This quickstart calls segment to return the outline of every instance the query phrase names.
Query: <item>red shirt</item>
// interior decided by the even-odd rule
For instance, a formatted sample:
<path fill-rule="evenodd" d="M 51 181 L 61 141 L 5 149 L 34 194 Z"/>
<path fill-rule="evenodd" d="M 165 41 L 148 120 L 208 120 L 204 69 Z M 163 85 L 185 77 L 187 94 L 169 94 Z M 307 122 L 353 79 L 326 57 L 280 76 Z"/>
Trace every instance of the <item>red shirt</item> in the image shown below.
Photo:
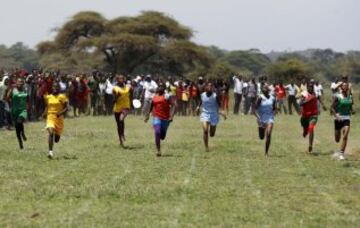
<path fill-rule="evenodd" d="M 305 97 L 307 101 L 302 107 L 302 117 L 307 118 L 318 115 L 318 101 L 315 95 L 308 93 Z"/>
<path fill-rule="evenodd" d="M 193 98 L 198 96 L 198 91 L 196 86 L 191 86 L 190 89 L 190 96 Z"/>
<path fill-rule="evenodd" d="M 159 96 L 160 95 L 155 95 L 153 98 L 152 102 L 153 104 L 153 116 L 158 118 L 162 120 L 169 120 L 170 118 L 170 101 L 165 98 L 165 95 Z"/>
<path fill-rule="evenodd" d="M 275 88 L 276 96 L 277 94 L 277 99 L 283 99 L 286 95 L 285 88 L 283 86 L 277 85 Z"/>
<path fill-rule="evenodd" d="M 178 100 L 182 100 L 182 94 L 184 89 L 182 89 L 184 88 L 179 86 L 177 87 L 176 88 L 176 97 Z"/>

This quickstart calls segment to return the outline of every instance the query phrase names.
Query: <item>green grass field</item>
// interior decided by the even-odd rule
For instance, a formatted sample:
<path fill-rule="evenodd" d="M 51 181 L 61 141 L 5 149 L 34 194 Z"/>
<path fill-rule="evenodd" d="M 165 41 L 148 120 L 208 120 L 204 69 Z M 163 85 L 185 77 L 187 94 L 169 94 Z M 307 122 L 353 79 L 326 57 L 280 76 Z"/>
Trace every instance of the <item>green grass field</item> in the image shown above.
<path fill-rule="evenodd" d="M 113 117 L 86 117 L 66 120 L 65 132 L 61 142 L 55 146 L 55 160 L 47 160 L 47 136 L 43 122 L 26 124 L 27 140 L 23 153 L 18 150 L 14 131 L 0 131 L 0 227 L 223 227 L 257 226 L 280 227 L 358 227 L 360 223 L 360 136 L 359 115 L 353 118 L 346 161 L 331 160 L 331 153 L 338 148 L 333 139 L 333 120 L 328 113 L 322 113 L 316 131 L 315 155 L 306 155 L 307 139 L 302 138 L 298 116 L 277 116 L 269 158 L 265 159 L 263 152 L 264 142 L 257 138 L 257 125 L 253 116 L 230 116 L 228 120 L 220 122 L 215 139 L 210 139 L 210 152 L 204 152 L 201 125 L 197 117 L 176 118 L 169 129 L 167 138 L 163 144 L 164 157 L 155 157 L 155 148 L 151 125 L 143 123 L 140 117 L 129 116 L 126 122 L 126 131 L 128 150 L 121 149 L 118 144 Z"/>

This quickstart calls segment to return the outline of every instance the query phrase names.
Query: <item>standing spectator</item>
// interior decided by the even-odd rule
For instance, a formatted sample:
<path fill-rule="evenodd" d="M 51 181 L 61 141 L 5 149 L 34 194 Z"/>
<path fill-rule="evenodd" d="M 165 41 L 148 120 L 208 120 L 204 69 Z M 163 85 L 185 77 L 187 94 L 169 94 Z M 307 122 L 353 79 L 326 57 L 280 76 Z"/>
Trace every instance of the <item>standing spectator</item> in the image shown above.
<path fill-rule="evenodd" d="M 237 115 L 238 114 L 239 114 L 242 98 L 243 90 L 243 81 L 241 76 L 234 75 L 236 76 L 233 77 L 234 87 L 234 108 L 233 113 Z"/>
<path fill-rule="evenodd" d="M 195 82 L 191 82 L 190 89 L 189 87 L 190 99 L 190 103 L 191 115 L 195 116 L 196 114 L 196 109 L 199 103 L 199 91 L 197 85 L 196 86 Z"/>
<path fill-rule="evenodd" d="M 105 91 L 105 103 L 106 115 L 111 115 L 113 111 L 112 112 L 113 108 L 113 86 L 112 82 L 113 78 L 112 74 L 108 74 L 107 77 L 105 84 L 106 84 Z"/>
<path fill-rule="evenodd" d="M 221 107 L 222 109 L 225 113 L 227 116 L 229 113 L 229 91 L 230 87 L 228 83 L 224 82 L 221 88 Z"/>
<path fill-rule="evenodd" d="M 76 77 L 74 76 L 72 76 L 72 78 L 70 88 L 69 97 L 70 105 L 72 106 L 73 110 L 73 116 L 75 117 L 79 116 L 77 114 L 77 112 L 79 106 L 78 101 L 78 97 L 79 83 Z"/>
<path fill-rule="evenodd" d="M 319 116 L 320 114 L 320 105 L 324 104 L 323 103 L 322 100 L 323 92 L 323 88 L 321 84 L 320 85 L 319 81 L 315 81 L 314 87 L 314 91 L 316 96 L 318 100 L 318 106 Z M 323 107 L 323 108 L 326 112 L 326 107 L 324 106 Z"/>
<path fill-rule="evenodd" d="M 8 92 L 10 88 L 9 83 L 9 78 L 6 74 L 6 77 L 5 75 L 0 83 L 0 128 L 4 127 L 6 125 L 8 130 L 10 130 L 12 125 L 10 109 L 8 101 L 6 99 L 7 92 Z"/>
<path fill-rule="evenodd" d="M 200 100 L 200 96 L 205 90 L 205 85 L 204 78 L 200 76 L 197 81 L 197 87 L 199 91 L 199 102 Z"/>
<path fill-rule="evenodd" d="M 185 116 L 188 114 L 189 106 L 190 93 L 189 92 L 189 87 L 188 83 L 185 83 L 183 87 L 182 94 L 181 98 L 183 106 L 182 113 L 183 111 L 182 115 Z"/>
<path fill-rule="evenodd" d="M 99 97 L 100 97 L 98 91 L 99 93 L 99 76 L 97 72 L 94 72 L 92 77 L 89 81 L 88 85 L 90 92 L 90 113 L 92 110 L 92 115 L 94 116 L 98 115 L 97 110 L 97 105 Z"/>
<path fill-rule="evenodd" d="M 28 75 L 25 82 L 26 84 L 26 90 L 28 94 L 28 99 L 29 99 L 28 103 L 29 103 L 28 115 L 28 119 L 29 121 L 37 119 L 36 118 L 36 112 L 35 108 L 36 98 L 36 86 L 35 79 L 33 79 L 37 76 L 34 73 L 37 73 L 33 71 L 33 73 L 34 74 Z"/>
<path fill-rule="evenodd" d="M 158 87 L 156 82 L 153 79 L 152 81 L 151 75 L 147 75 L 143 84 L 143 93 L 142 97 L 144 98 L 143 105 L 143 115 L 149 113 L 150 108 L 152 101 L 152 99 L 155 94 Z"/>
<path fill-rule="evenodd" d="M 176 95 L 177 109 L 177 113 L 181 114 L 179 115 L 184 115 L 184 110 L 183 112 L 184 106 L 182 97 L 184 88 L 183 86 L 183 82 L 182 81 L 178 81 L 176 89 Z"/>
<path fill-rule="evenodd" d="M 288 104 L 289 114 L 292 115 L 292 109 L 294 106 L 295 111 L 299 114 L 300 113 L 300 109 L 296 99 L 296 95 L 299 90 L 299 88 L 293 83 L 295 82 L 291 82 L 291 83 L 284 87 L 287 89 L 288 93 Z"/>
<path fill-rule="evenodd" d="M 278 109 L 281 114 L 283 109 L 285 114 L 287 114 L 287 109 L 285 103 L 284 105 L 286 98 L 286 92 L 285 88 L 281 82 L 279 82 L 275 87 L 276 98 L 276 102 L 278 105 Z"/>
<path fill-rule="evenodd" d="M 257 85 L 254 78 L 252 78 L 249 82 L 247 87 L 246 89 L 245 104 L 245 108 L 244 113 L 246 116 L 249 112 L 252 113 L 253 113 L 253 109 L 255 108 L 256 99 L 257 95 Z"/>

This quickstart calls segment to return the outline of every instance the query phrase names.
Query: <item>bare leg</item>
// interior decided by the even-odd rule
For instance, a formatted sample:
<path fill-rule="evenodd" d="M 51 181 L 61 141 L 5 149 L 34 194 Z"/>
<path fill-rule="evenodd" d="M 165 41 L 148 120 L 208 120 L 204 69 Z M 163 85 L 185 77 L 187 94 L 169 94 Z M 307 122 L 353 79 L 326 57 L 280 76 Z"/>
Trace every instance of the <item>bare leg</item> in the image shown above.
<path fill-rule="evenodd" d="M 265 136 L 265 128 L 263 127 L 259 127 L 258 129 L 259 137 L 262 141 L 263 140 Z"/>
<path fill-rule="evenodd" d="M 341 130 L 335 130 L 335 142 L 338 143 L 340 142 L 341 134 Z"/>
<path fill-rule="evenodd" d="M 21 134 L 20 125 L 21 124 L 17 123 L 15 124 L 16 134 L 18 141 L 20 149 L 23 149 L 24 148 L 23 145 Z"/>
<path fill-rule="evenodd" d="M 49 151 L 52 151 L 53 150 L 54 138 L 54 130 L 53 128 L 49 128 L 47 129 L 49 134 L 48 137 L 48 145 Z"/>
<path fill-rule="evenodd" d="M 350 126 L 344 126 L 343 131 L 343 138 L 341 148 L 341 152 L 344 153 L 347 145 L 348 137 L 350 130 Z"/>
<path fill-rule="evenodd" d="M 268 156 L 268 153 L 271 141 L 271 136 L 273 125 L 274 124 L 270 123 L 266 126 L 266 136 L 265 151 L 265 155 Z"/>
<path fill-rule="evenodd" d="M 312 133 L 309 133 L 309 145 L 308 152 L 311 153 L 312 152 L 314 137 L 314 132 L 310 132 Z"/>
<path fill-rule="evenodd" d="M 210 126 L 210 137 L 214 137 L 216 132 L 216 126 Z"/>
<path fill-rule="evenodd" d="M 203 139 L 205 147 L 205 149 L 208 153 L 209 149 L 208 145 L 209 129 L 209 123 L 207 122 L 203 122 Z"/>

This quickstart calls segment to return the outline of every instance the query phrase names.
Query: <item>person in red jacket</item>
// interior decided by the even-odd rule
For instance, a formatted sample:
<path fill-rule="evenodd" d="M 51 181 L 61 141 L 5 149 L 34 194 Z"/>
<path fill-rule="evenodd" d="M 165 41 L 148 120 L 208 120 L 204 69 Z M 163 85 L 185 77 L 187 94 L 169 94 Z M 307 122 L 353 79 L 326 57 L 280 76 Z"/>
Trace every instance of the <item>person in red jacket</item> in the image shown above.
<path fill-rule="evenodd" d="M 302 92 L 301 96 L 300 105 L 302 108 L 301 115 L 301 119 L 300 121 L 303 128 L 303 135 L 304 139 L 308 134 L 309 136 L 309 143 L 308 152 L 311 153 L 313 148 L 314 135 L 314 131 L 318 118 L 318 108 L 317 99 L 316 95 L 314 91 L 314 83 L 315 82 L 311 81 L 307 84 L 307 91 Z"/>
<path fill-rule="evenodd" d="M 281 114 L 283 108 L 285 114 L 287 114 L 287 109 L 285 104 L 286 98 L 286 90 L 282 83 L 280 81 L 275 87 L 276 98 L 276 102 L 278 105 L 278 110 Z"/>
<path fill-rule="evenodd" d="M 145 121 L 146 123 L 149 119 L 150 112 L 152 111 L 153 119 L 153 126 L 155 137 L 155 142 L 157 150 L 157 156 L 161 156 L 161 144 L 160 146 L 161 140 L 165 139 L 167 131 L 169 125 L 172 121 L 176 110 L 174 99 L 169 95 L 164 93 L 166 88 L 165 83 L 159 83 L 156 93 L 152 100 L 151 106 L 149 112 L 145 116 Z"/>

